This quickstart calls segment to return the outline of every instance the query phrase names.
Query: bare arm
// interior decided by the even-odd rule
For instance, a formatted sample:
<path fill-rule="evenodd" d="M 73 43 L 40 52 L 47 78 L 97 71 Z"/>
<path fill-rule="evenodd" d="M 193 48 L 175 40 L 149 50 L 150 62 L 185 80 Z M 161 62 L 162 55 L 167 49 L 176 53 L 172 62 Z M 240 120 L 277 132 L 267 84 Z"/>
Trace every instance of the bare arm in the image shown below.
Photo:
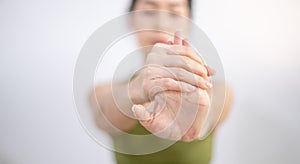
<path fill-rule="evenodd" d="M 233 92 L 231 88 L 227 85 L 225 83 L 225 99 L 223 107 L 223 110 L 219 120 L 214 130 L 212 131 L 215 132 L 216 132 L 221 125 L 227 118 L 230 112 L 232 106 L 233 100 Z"/>
<path fill-rule="evenodd" d="M 125 115 L 120 109 L 127 113 L 130 113 L 132 104 L 128 97 L 127 90 L 127 84 L 124 83 L 116 85 L 113 85 L 114 89 L 112 91 L 112 85 L 110 84 L 103 85 L 95 87 L 95 96 L 93 91 L 90 97 L 90 99 L 93 109 L 96 114 L 95 115 L 96 122 L 99 127 L 110 134 L 114 134 L 116 133 L 111 126 L 109 126 L 110 123 L 117 128 L 123 131 L 128 131 L 136 124 L 136 120 L 133 119 Z"/>
<path fill-rule="evenodd" d="M 231 88 L 230 87 L 226 85 L 226 89 L 224 106 L 223 111 L 220 118 L 219 123 L 223 123 L 228 116 L 230 110 L 233 102 L 233 93 Z"/>
<path fill-rule="evenodd" d="M 177 44 L 172 44 L 168 45 L 164 44 L 156 44 L 152 50 L 147 56 L 146 62 L 147 66 L 139 72 L 135 78 L 130 83 L 131 98 L 128 93 L 128 84 L 122 84 L 114 85 L 113 90 L 110 84 L 99 86 L 95 88 L 96 100 L 93 94 L 91 97 L 91 103 L 93 104 L 93 108 L 96 113 L 95 116 L 96 121 L 100 128 L 111 134 L 115 133 L 114 129 L 108 124 L 111 124 L 118 129 L 125 131 L 130 130 L 137 122 L 134 118 L 133 114 L 131 110 L 133 104 L 130 100 L 130 98 L 133 100 L 134 104 L 141 104 L 141 106 L 152 100 L 158 92 L 173 91 L 188 94 L 197 90 L 197 94 L 203 93 L 210 89 L 212 85 L 207 79 L 207 77 L 212 75 L 196 52 L 182 41 L 183 45 Z M 124 112 L 131 115 L 132 118 L 125 115 Z M 163 123 L 165 120 L 161 120 Z"/>

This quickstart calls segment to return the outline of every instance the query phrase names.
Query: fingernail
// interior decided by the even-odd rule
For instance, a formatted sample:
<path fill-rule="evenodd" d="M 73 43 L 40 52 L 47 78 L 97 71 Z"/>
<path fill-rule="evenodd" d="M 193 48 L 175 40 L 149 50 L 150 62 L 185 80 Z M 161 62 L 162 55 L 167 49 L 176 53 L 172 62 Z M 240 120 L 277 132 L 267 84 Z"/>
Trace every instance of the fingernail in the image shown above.
<path fill-rule="evenodd" d="M 205 84 L 208 88 L 212 88 L 213 86 L 213 84 L 207 81 Z"/>

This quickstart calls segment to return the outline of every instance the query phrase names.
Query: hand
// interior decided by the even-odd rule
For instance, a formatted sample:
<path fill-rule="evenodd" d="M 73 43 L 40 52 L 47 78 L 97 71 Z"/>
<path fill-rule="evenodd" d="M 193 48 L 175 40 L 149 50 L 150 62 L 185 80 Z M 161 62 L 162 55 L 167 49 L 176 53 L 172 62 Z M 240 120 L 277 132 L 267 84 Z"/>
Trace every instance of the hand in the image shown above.
<path fill-rule="evenodd" d="M 143 104 L 150 101 L 154 96 L 160 92 L 167 91 L 190 92 L 198 87 L 206 90 L 212 87 L 212 85 L 207 79 L 207 77 L 212 75 L 213 71 L 206 66 L 200 57 L 189 45 L 187 41 L 182 39 L 175 33 L 174 43 L 166 44 L 161 44 L 161 43 L 154 45 L 151 51 L 147 56 L 146 61 L 146 65 L 129 84 L 129 91 L 131 98 L 135 104 Z"/>
<path fill-rule="evenodd" d="M 191 141 L 197 139 L 201 133 L 201 129 L 210 106 L 210 99 L 207 91 L 198 88 L 191 92 L 184 92 L 184 93 L 172 91 L 161 92 L 155 96 L 154 100 L 149 103 L 145 103 L 144 105 L 133 105 L 132 110 L 136 117 L 145 128 L 152 133 L 157 136 L 166 139 L 174 140 Z"/>
<path fill-rule="evenodd" d="M 180 89 L 180 85 L 187 85 L 181 88 L 192 86 L 196 87 L 190 91 L 184 92 L 183 89 L 181 91 L 160 90 L 153 91 L 154 98 L 150 99 L 153 100 L 142 105 L 133 105 L 132 110 L 136 117 L 145 128 L 157 136 L 162 138 L 174 140 L 191 141 L 195 139 L 200 135 L 202 126 L 210 106 L 210 99 L 207 90 L 212 87 L 210 83 L 207 83 L 207 76 L 213 75 L 214 71 L 205 65 L 199 57 L 194 51 L 192 51 L 186 40 L 181 40 L 175 33 L 174 44 L 176 45 L 170 46 L 161 44 L 154 46 L 153 51 L 148 55 L 147 64 L 155 63 L 162 67 L 149 71 L 147 75 L 152 75 L 153 79 L 157 78 L 163 80 L 167 78 L 174 80 L 174 84 L 177 84 Z M 158 56 L 158 54 L 165 54 L 165 57 Z M 179 58 L 184 56 L 189 58 Z M 169 61 L 173 61 L 168 63 L 165 61 Z M 171 75 L 175 75 L 173 79 Z M 170 60 L 163 60 L 168 58 Z M 161 76 L 157 76 L 158 73 Z"/>

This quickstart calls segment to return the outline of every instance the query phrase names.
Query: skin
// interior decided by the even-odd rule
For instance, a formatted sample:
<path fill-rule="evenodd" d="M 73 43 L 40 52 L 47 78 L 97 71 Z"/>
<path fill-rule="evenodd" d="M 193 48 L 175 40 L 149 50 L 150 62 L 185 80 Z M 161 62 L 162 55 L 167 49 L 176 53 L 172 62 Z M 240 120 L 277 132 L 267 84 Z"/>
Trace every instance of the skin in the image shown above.
<path fill-rule="evenodd" d="M 95 90 L 96 99 L 99 103 L 95 102 L 93 93 L 90 100 L 96 115 L 95 118 L 100 128 L 111 134 L 119 133 L 109 126 L 106 119 L 114 126 L 123 131 L 127 131 L 134 127 L 138 121 L 148 130 L 159 137 L 172 140 L 191 141 L 197 139 L 200 133 L 204 121 L 204 117 L 210 106 L 209 90 L 213 85 L 209 82 L 208 77 L 213 75 L 214 71 L 206 65 L 195 51 L 189 46 L 188 41 L 180 37 L 180 33 L 174 31 L 173 39 L 170 41 L 170 35 L 161 32 L 147 31 L 137 33 L 138 43 L 142 46 L 147 46 L 152 45 L 153 47 L 149 52 L 145 52 L 146 55 L 145 66 L 129 84 L 122 83 L 114 85 L 115 95 L 118 95 L 118 107 L 112 95 L 111 84 L 97 86 Z M 169 11 L 181 16 L 189 17 L 189 8 L 186 0 L 139 0 L 136 4 L 134 10 L 156 9 Z M 221 121 L 225 118 L 229 110 L 232 98 L 230 90 L 227 90 L 225 103 Z M 133 26 L 138 26 L 138 18 L 133 18 L 131 22 Z M 101 110 L 97 113 L 99 106 Z M 187 123 L 187 120 L 194 120 Z M 127 90 L 130 96 L 128 98 Z"/>
<path fill-rule="evenodd" d="M 138 0 L 135 5 L 134 10 L 134 11 L 149 10 L 159 10 L 168 12 L 176 14 L 176 15 L 189 18 L 190 16 L 188 4 L 189 3 L 185 0 Z M 147 46 L 156 44 L 157 42 L 161 42 L 166 43 L 167 40 L 172 37 L 174 37 L 170 35 L 162 32 L 146 31 L 142 31 L 144 32 L 139 32 L 137 35 L 137 39 L 140 46 Z M 150 22 L 156 26 L 164 26 L 163 22 L 166 22 L 166 18 L 157 17 L 154 22 Z M 143 17 L 139 19 L 139 15 L 135 16 L 132 23 L 133 27 L 139 26 L 139 22 L 143 22 Z M 168 32 L 173 33 L 179 28 L 175 26 L 168 27 Z M 182 30 L 188 31 L 188 27 L 181 27 L 181 31 Z"/>
<path fill-rule="evenodd" d="M 170 79 L 178 82 L 173 84 L 173 86 L 178 86 L 178 88 L 165 88 L 161 87 L 163 89 L 154 94 L 154 99 L 150 94 L 150 103 L 147 102 L 142 105 L 134 105 L 132 109 L 136 117 L 145 128 L 157 136 L 166 139 L 186 141 L 191 141 L 198 138 L 202 126 L 206 115 L 210 106 L 210 100 L 208 92 L 212 85 L 206 80 L 208 76 L 208 72 L 203 62 L 195 52 L 193 51 L 185 40 L 180 39 L 177 32 L 175 33 L 174 42 L 170 43 L 169 46 L 158 44 L 155 45 L 151 52 L 147 55 L 146 65 L 153 62 L 157 65 L 161 64 L 164 69 L 176 76 L 168 76 L 154 69 L 150 66 L 145 69 L 148 77 L 153 80 L 160 79 L 158 80 Z M 188 86 L 195 86 L 189 90 L 181 89 Z M 166 60 L 161 56 L 173 57 L 173 58 Z M 174 55 L 168 51 L 169 49 L 175 51 Z M 165 64 L 170 61 L 172 61 L 171 65 Z M 152 57 L 153 53 L 159 55 L 159 58 L 155 55 Z M 184 62 L 182 62 L 182 57 L 186 57 Z M 141 81 L 148 83 L 145 78 Z M 177 53 L 178 50 L 185 53 Z M 150 90 L 147 87 L 144 91 Z M 192 67 L 186 67 L 186 65 L 190 65 Z M 137 80 L 132 81 L 140 81 L 137 77 Z M 138 86 L 139 82 L 134 85 Z M 167 83 L 171 83 L 168 80 Z M 150 113 L 149 111 L 155 111 Z"/>

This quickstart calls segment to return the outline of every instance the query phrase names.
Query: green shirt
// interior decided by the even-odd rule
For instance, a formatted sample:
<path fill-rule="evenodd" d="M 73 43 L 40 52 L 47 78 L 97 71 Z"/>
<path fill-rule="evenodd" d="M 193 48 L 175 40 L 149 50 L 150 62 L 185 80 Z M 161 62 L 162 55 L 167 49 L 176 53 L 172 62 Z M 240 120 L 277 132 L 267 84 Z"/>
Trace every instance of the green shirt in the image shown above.
<path fill-rule="evenodd" d="M 117 164 L 209 164 L 211 158 L 212 146 L 212 141 L 213 137 L 211 135 L 204 140 L 200 141 L 199 140 L 191 142 L 177 142 L 171 146 L 166 149 L 152 154 L 142 155 L 129 155 L 116 152 L 115 155 Z M 135 134 L 150 134 L 142 125 L 138 124 L 130 133 Z"/>

